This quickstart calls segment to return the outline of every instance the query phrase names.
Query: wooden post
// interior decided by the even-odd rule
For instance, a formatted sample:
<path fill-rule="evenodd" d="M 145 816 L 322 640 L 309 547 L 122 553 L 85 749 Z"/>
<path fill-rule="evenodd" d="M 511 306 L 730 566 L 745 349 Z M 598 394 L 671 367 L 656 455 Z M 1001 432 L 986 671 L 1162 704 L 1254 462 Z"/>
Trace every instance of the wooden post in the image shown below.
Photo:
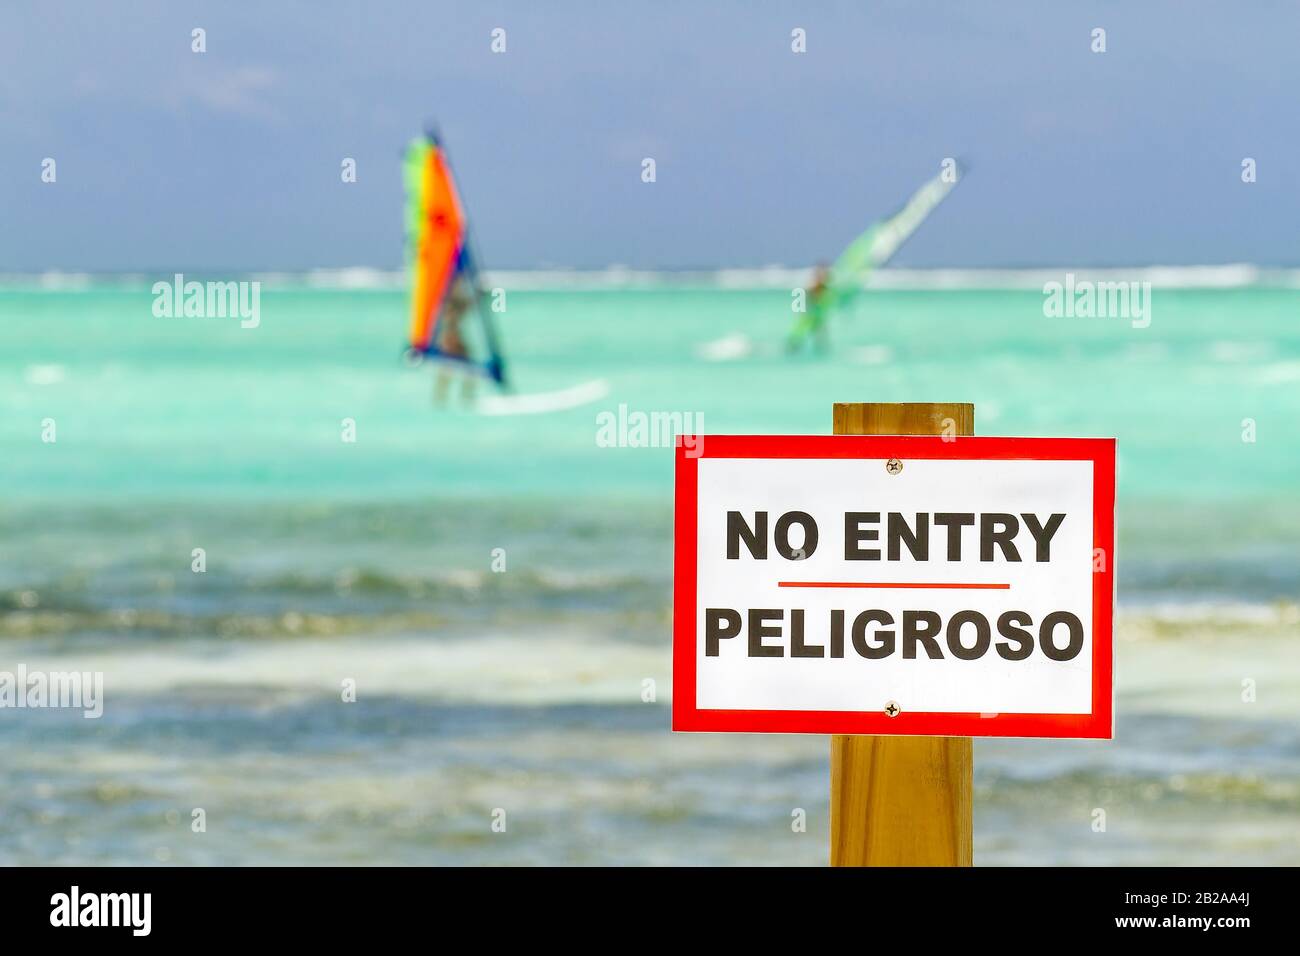
<path fill-rule="evenodd" d="M 831 744 L 831 866 L 972 866 L 972 739 L 967 737 L 879 736 L 834 735 Z M 834 408 L 834 435 L 973 435 L 974 405 L 966 403 L 835 403 Z"/>

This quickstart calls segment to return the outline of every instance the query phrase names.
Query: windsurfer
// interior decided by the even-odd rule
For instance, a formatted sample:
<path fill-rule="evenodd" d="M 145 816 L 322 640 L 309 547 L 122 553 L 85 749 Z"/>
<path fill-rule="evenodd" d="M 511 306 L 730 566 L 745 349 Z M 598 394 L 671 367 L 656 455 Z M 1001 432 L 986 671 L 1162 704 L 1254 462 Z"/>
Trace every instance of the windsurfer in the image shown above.
<path fill-rule="evenodd" d="M 827 325 L 828 312 L 827 295 L 830 279 L 830 269 L 824 262 L 816 264 L 811 283 L 805 291 L 804 311 L 798 315 L 787 342 L 787 352 L 797 352 L 809 336 L 814 336 L 818 350 L 824 352 L 828 348 Z"/>
<path fill-rule="evenodd" d="M 468 350 L 462 334 L 462 320 L 474 305 L 475 291 L 464 277 L 458 277 L 453 283 L 443 313 L 438 347 L 440 352 L 453 359 L 467 359 Z M 461 380 L 462 399 L 467 402 L 472 401 L 474 388 L 473 376 L 443 364 L 438 371 L 435 381 L 435 402 L 443 404 L 452 379 L 458 376 Z"/>
<path fill-rule="evenodd" d="M 806 339 L 812 336 L 819 351 L 825 351 L 828 345 L 829 322 L 833 313 L 837 316 L 846 314 L 847 306 L 863 291 L 874 271 L 888 263 L 899 249 L 946 197 L 958 181 L 959 168 L 953 160 L 945 160 L 940 172 L 916 190 L 901 209 L 892 215 L 874 223 L 844 250 L 832 265 L 819 264 L 805 293 L 803 305 L 787 340 L 787 352 L 794 353 L 801 349 Z"/>
<path fill-rule="evenodd" d="M 474 396 L 477 376 L 483 375 L 504 389 L 506 385 L 504 362 L 492 318 L 485 304 L 476 258 L 472 256 L 467 223 L 444 152 L 431 133 L 413 142 L 407 153 L 404 166 L 408 200 L 406 217 L 411 280 L 409 354 L 414 359 L 430 358 L 437 363 L 433 398 L 443 403 L 459 378 L 462 397 L 468 403 Z"/>

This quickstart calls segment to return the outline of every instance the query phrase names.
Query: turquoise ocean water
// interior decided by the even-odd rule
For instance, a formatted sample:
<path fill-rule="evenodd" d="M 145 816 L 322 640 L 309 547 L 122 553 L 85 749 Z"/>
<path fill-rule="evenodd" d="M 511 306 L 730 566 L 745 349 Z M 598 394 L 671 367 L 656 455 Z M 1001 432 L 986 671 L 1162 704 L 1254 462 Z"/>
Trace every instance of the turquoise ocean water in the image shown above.
<path fill-rule="evenodd" d="M 400 362 L 406 303 L 399 289 L 318 288 L 285 279 L 262 288 L 260 327 L 241 330 L 237 319 L 155 318 L 150 279 L 52 288 L 15 280 L 0 292 L 0 668 L 103 671 L 105 716 L 53 710 L 0 710 L 0 863 L 823 863 L 826 857 L 828 742 L 823 738 L 670 734 L 671 450 L 600 446 L 596 418 L 601 411 L 689 412 L 707 433 L 829 433 L 832 401 L 974 401 L 977 434 L 1117 436 L 1120 450 L 1116 741 L 976 741 L 976 863 L 1300 863 L 1300 292 L 1288 287 L 1155 288 L 1148 329 L 1121 319 L 1045 319 L 1038 290 L 875 290 L 835 329 L 833 354 L 786 359 L 779 346 L 791 315 L 788 288 L 671 284 L 609 288 L 511 287 L 502 321 L 518 391 L 533 394 L 604 378 L 609 395 L 582 408 L 526 417 L 431 407 L 432 371 Z M 807 833 L 791 831 L 794 809 L 807 811 Z M 194 808 L 205 810 L 207 832 L 191 831 Z M 341 701 L 342 682 L 355 681 L 356 703 Z M 191 571 L 194 549 L 204 549 L 206 572 Z M 506 833 L 491 830 L 496 809 L 506 811 Z"/>

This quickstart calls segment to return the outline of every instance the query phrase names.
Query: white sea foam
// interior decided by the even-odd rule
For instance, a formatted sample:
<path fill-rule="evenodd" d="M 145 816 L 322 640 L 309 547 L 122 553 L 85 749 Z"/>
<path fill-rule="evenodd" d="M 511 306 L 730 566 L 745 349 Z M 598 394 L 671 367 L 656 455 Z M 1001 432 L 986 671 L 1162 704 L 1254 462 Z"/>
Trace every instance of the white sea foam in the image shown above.
<path fill-rule="evenodd" d="M 468 639 L 433 639 L 423 636 L 380 639 L 347 637 L 272 641 L 227 641 L 220 650 L 198 643 L 170 645 L 165 654 L 146 647 L 96 650 L 69 655 L 42 653 L 34 645 L 27 661 L 30 670 L 51 669 L 74 660 L 80 669 L 104 672 L 106 706 L 111 709 L 114 696 L 152 695 L 194 690 L 213 696 L 266 692 L 266 706 L 324 694 L 341 700 L 343 679 L 355 680 L 357 698 L 391 695 L 455 704 L 492 702 L 537 707 L 558 703 L 633 704 L 640 702 L 644 678 L 656 679 L 658 702 L 670 700 L 670 660 L 667 646 L 649 646 L 537 632 L 527 638 L 486 635 Z"/>
<path fill-rule="evenodd" d="M 1125 602 L 1120 615 L 1132 618 L 1148 618 L 1165 623 L 1220 622 L 1251 623 L 1265 625 L 1290 626 L 1300 624 L 1300 605 L 1288 601 L 1262 602 L 1180 599 L 1176 601 L 1159 600 L 1148 602 L 1129 600 Z"/>
<path fill-rule="evenodd" d="M 65 370 L 64 366 L 57 364 L 35 364 L 27 366 L 24 371 L 24 379 L 27 384 L 39 386 L 53 385 L 65 380 Z"/>
<path fill-rule="evenodd" d="M 754 351 L 754 342 L 748 335 L 736 332 L 698 345 L 695 349 L 695 354 L 706 361 L 719 362 L 736 360 L 750 356 Z"/>
<path fill-rule="evenodd" d="M 854 348 L 850 354 L 850 359 L 855 362 L 868 365 L 875 365 L 886 364 L 894 359 L 893 349 L 886 345 L 871 345 Z"/>
<path fill-rule="evenodd" d="M 880 269 L 867 282 L 869 288 L 905 290 L 1036 290 L 1070 272 L 1080 281 L 1148 281 L 1159 289 L 1241 288 L 1254 287 L 1300 289 L 1300 268 L 1263 268 L 1247 263 L 1213 265 L 1108 267 L 1099 269 L 1069 265 L 1015 269 L 984 268 Z M 797 288 L 809 282 L 813 266 L 768 265 L 759 267 L 710 270 L 643 270 L 617 265 L 602 269 L 496 270 L 484 273 L 484 285 L 522 291 L 638 289 L 697 287 L 740 290 Z M 403 290 L 407 285 L 406 270 L 360 266 L 292 272 L 221 273 L 228 278 L 255 278 L 268 288 L 295 288 L 367 290 Z M 0 273 L 0 288 L 34 288 L 57 291 L 148 285 L 152 274 L 101 274 L 49 271 L 42 273 Z"/>
<path fill-rule="evenodd" d="M 1261 384 L 1282 384 L 1300 380 L 1300 361 L 1284 361 L 1270 364 L 1258 370 L 1254 379 Z"/>
<path fill-rule="evenodd" d="M 314 288 L 347 289 L 351 290 L 405 288 L 407 279 L 406 273 L 400 270 L 389 271 L 365 267 L 352 267 L 341 269 L 316 269 L 306 274 L 305 283 Z"/>
<path fill-rule="evenodd" d="M 1220 340 L 1210 344 L 1208 348 L 1210 358 L 1215 361 L 1224 363 L 1257 362 L 1264 360 L 1274 353 L 1275 349 L 1274 344 L 1267 342 L 1241 342 L 1226 340 Z"/>
<path fill-rule="evenodd" d="M 102 277 L 93 276 L 89 273 L 49 270 L 41 273 L 0 273 L 0 289 L 14 288 L 25 289 L 37 289 L 43 291 L 81 291 L 93 288 L 100 282 Z"/>
<path fill-rule="evenodd" d="M 156 646 L 128 645 L 53 652 L 36 643 L 20 649 L 30 669 L 103 671 L 109 708 L 114 697 L 194 692 L 209 696 L 264 694 L 266 707 L 324 695 L 339 697 L 344 679 L 355 680 L 358 697 L 392 695 L 446 704 L 500 704 L 542 706 L 570 703 L 626 705 L 640 703 L 645 678 L 655 680 L 657 703 L 671 700 L 670 653 L 667 641 L 655 644 L 617 641 L 600 634 L 576 634 L 569 628 L 520 634 L 485 634 L 473 637 L 437 638 L 425 634 L 355 637 L 345 635 L 288 639 L 232 639 L 215 648 L 207 642 L 174 642 L 161 654 Z M 1254 667 L 1277 667 L 1279 657 L 1291 658 L 1289 636 L 1300 621 L 1300 607 L 1292 603 L 1208 603 L 1165 602 L 1136 607 L 1130 601 L 1120 608 L 1116 623 L 1117 646 L 1187 647 L 1187 654 L 1228 658 L 1248 652 Z M 1163 679 L 1158 669 L 1140 668 L 1144 682 L 1160 684 Z M 1272 632 L 1279 640 L 1260 640 Z M 1287 673 L 1300 666 L 1296 657 Z"/>
<path fill-rule="evenodd" d="M 1093 268 L 1070 266 L 1012 269 L 946 268 L 931 269 L 884 268 L 873 273 L 866 285 L 870 288 L 912 290 L 1022 289 L 1040 291 L 1046 282 L 1059 281 L 1066 271 L 1074 273 L 1077 279 L 1097 282 L 1126 280 L 1136 282 L 1149 281 L 1157 288 L 1232 288 L 1258 286 L 1300 288 L 1300 269 L 1264 270 L 1249 264 L 1190 266 L 1148 266 Z M 488 273 L 488 282 L 518 289 L 570 288 L 574 289 L 645 288 L 693 286 L 727 289 L 788 289 L 806 285 L 814 267 L 770 265 L 747 269 L 656 271 L 616 267 L 604 270 L 504 271 Z"/>

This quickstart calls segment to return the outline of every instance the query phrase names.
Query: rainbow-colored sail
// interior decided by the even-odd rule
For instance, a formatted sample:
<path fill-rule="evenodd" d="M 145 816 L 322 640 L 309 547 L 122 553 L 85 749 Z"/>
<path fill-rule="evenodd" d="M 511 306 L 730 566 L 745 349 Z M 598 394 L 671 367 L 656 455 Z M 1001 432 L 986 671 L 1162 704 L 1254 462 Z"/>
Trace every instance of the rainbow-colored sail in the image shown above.
<path fill-rule="evenodd" d="M 470 249 L 467 221 L 443 147 L 434 135 L 428 134 L 411 142 L 403 164 L 407 201 L 406 221 L 411 282 L 410 347 L 413 354 L 460 363 L 505 385 L 504 362 Z"/>

